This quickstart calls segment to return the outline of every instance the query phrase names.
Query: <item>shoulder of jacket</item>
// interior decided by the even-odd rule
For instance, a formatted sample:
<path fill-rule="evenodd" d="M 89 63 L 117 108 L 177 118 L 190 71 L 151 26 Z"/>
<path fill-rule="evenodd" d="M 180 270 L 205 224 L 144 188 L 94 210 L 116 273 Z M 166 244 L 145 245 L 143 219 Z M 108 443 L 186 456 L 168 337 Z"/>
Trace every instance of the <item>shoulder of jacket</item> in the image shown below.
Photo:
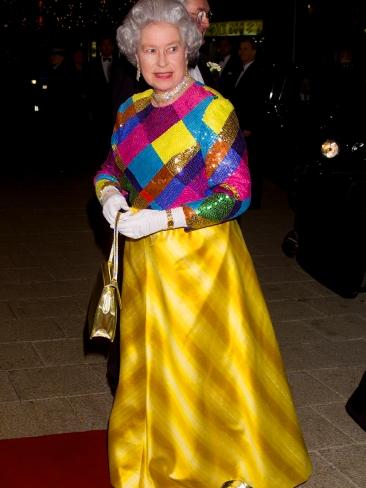
<path fill-rule="evenodd" d="M 153 90 L 150 88 L 141 92 L 133 94 L 131 98 L 133 103 L 139 102 L 141 100 L 145 99 L 149 99 L 150 101 L 152 94 Z"/>
<path fill-rule="evenodd" d="M 220 93 L 215 89 L 211 87 L 205 85 L 204 88 L 212 95 L 212 99 L 210 105 L 214 108 L 216 108 L 222 110 L 230 110 L 230 112 L 233 108 L 231 101 L 226 98 Z"/>
<path fill-rule="evenodd" d="M 136 93 L 132 95 L 128 98 L 119 106 L 117 114 L 117 118 L 120 124 L 121 122 L 125 123 L 128 119 L 147 106 L 151 102 L 152 89 L 149 89 L 142 92 Z"/>
<path fill-rule="evenodd" d="M 212 95 L 212 99 L 206 108 L 203 118 L 203 122 L 215 130 L 215 132 L 219 133 L 223 126 L 225 122 L 231 115 L 234 111 L 234 108 L 232 104 L 229 100 L 225 98 L 218 92 L 209 87 L 208 88 Z"/>
<path fill-rule="evenodd" d="M 150 103 L 153 89 L 148 89 L 142 92 L 135 93 L 128 98 L 121 106 L 122 111 L 123 110 L 127 109 L 131 106 L 134 106 L 137 112 L 144 108 Z"/>

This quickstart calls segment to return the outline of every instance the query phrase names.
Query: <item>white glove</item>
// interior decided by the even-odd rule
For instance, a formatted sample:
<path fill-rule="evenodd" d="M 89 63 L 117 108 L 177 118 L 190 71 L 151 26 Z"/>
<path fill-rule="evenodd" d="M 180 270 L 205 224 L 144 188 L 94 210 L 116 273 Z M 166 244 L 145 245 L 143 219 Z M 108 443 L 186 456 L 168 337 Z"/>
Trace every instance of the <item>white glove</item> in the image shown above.
<path fill-rule="evenodd" d="M 136 212 L 128 211 L 120 216 L 117 227 L 119 232 L 120 233 L 132 239 L 138 239 L 155 233 L 161 231 L 180 227 L 186 227 L 186 221 L 182 206 L 178 207 L 170 211 L 169 226 L 168 225 L 168 213 L 164 210 L 158 210 L 144 209 Z"/>
<path fill-rule="evenodd" d="M 109 223 L 112 228 L 114 228 L 115 221 L 117 214 L 121 209 L 125 211 L 129 210 L 129 206 L 125 198 L 118 189 L 112 186 L 109 186 L 104 188 L 101 194 L 101 201 L 103 208 L 103 214 L 106 219 Z"/>

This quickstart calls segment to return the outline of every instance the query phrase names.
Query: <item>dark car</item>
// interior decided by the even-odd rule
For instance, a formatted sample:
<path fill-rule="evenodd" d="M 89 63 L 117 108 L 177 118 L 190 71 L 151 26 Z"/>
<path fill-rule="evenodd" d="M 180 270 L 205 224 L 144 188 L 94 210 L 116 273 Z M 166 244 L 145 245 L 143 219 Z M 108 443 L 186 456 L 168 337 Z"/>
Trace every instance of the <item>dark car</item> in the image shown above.
<path fill-rule="evenodd" d="M 321 106 L 318 102 L 319 94 L 314 88 L 311 76 L 303 67 L 297 66 L 275 64 L 266 68 L 266 81 L 265 108 L 262 127 L 263 155 L 266 176 L 287 191 L 292 183 L 294 171 L 298 166 L 303 166 L 305 162 L 310 156 L 312 144 L 317 140 L 321 123 Z"/>
<path fill-rule="evenodd" d="M 354 92 L 346 102 L 331 99 L 317 109 L 318 117 L 314 119 L 310 137 L 303 142 L 305 158 L 299 157 L 301 147 L 297 148 L 297 161 L 294 168 L 289 189 L 289 202 L 295 213 L 294 228 L 288 233 L 283 242 L 282 249 L 289 256 L 295 256 L 302 268 L 318 281 L 343 297 L 351 298 L 366 289 L 366 231 L 366 124 L 365 120 L 366 100 L 366 88 L 362 91 Z M 318 126 L 314 121 L 319 120 Z"/>

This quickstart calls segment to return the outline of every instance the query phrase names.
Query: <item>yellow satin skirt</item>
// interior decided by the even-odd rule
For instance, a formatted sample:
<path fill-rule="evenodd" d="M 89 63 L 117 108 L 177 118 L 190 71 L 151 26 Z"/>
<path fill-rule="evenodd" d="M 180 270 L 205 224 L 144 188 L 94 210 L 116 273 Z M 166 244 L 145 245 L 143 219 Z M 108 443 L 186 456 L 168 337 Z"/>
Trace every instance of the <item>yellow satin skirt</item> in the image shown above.
<path fill-rule="evenodd" d="M 311 465 L 298 422 L 274 332 L 251 259 L 236 220 L 190 232 L 179 229 L 162 232 L 136 241 L 128 240 L 125 245 L 121 329 L 121 367 L 119 383 L 109 423 L 109 453 L 111 482 L 114 488 L 220 488 L 228 480 L 242 480 L 256 488 L 293 488 L 310 477 Z"/>

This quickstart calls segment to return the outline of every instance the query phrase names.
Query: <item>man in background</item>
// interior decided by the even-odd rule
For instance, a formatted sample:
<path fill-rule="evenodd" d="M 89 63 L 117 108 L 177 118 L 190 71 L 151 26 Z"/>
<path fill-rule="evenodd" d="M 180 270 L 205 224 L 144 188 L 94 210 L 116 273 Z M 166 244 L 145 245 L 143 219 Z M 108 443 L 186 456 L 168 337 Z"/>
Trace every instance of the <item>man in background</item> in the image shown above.
<path fill-rule="evenodd" d="M 217 52 L 219 56 L 219 63 L 221 70 L 219 74 L 218 90 L 225 98 L 230 98 L 233 92 L 236 81 L 242 68 L 241 61 L 237 53 L 237 49 L 234 44 L 234 41 L 229 37 L 221 37 L 217 42 Z"/>
<path fill-rule="evenodd" d="M 201 32 L 203 39 L 206 32 L 210 25 L 210 19 L 212 15 L 209 4 L 207 0 L 179 0 L 186 8 L 189 14 L 196 23 L 198 30 Z M 189 73 L 194 79 L 214 88 L 217 86 L 217 81 L 207 64 L 209 60 L 201 48 L 199 56 L 195 64 L 189 67 Z"/>
<path fill-rule="evenodd" d="M 261 207 L 262 190 L 263 182 L 263 163 L 260 154 L 260 131 L 264 115 L 265 97 L 265 75 L 259 63 L 256 59 L 257 51 L 256 43 L 253 39 L 248 37 L 243 39 L 240 43 L 239 48 L 239 57 L 241 61 L 241 70 L 236 80 L 232 96 L 229 97 L 232 101 L 239 119 L 239 123 L 247 144 L 248 154 L 248 161 L 252 182 L 252 193 L 251 208 L 257 209 Z"/>
<path fill-rule="evenodd" d="M 135 77 L 135 68 L 122 56 L 118 54 L 114 39 L 110 34 L 106 34 L 99 39 L 98 46 L 98 56 L 89 63 L 88 72 L 89 94 L 91 102 L 95 136 L 97 143 L 97 156 L 99 165 L 101 159 L 105 158 L 110 146 L 110 140 L 112 133 L 116 115 L 119 105 L 130 96 L 137 91 L 137 87 Z"/>

